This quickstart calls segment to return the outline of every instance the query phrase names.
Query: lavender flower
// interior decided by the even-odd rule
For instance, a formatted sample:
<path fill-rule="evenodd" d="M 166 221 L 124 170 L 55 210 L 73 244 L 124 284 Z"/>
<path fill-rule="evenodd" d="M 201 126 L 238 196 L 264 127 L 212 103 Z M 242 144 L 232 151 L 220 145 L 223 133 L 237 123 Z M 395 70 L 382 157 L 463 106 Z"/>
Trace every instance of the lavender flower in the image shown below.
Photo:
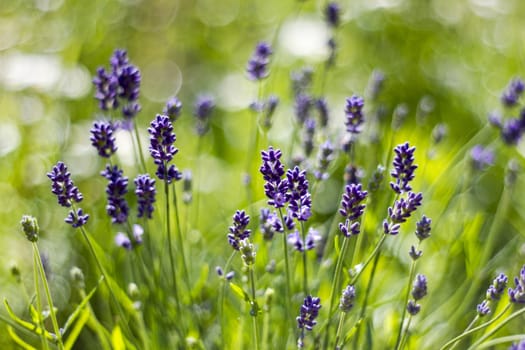
<path fill-rule="evenodd" d="M 253 244 L 251 244 L 248 238 L 246 238 L 239 241 L 239 250 L 241 254 L 241 257 L 243 261 L 246 266 L 250 266 L 254 264 L 255 263 L 255 259 L 256 253 Z"/>
<path fill-rule="evenodd" d="M 393 150 L 396 154 L 393 161 L 393 166 L 394 168 L 390 175 L 397 181 L 389 183 L 391 187 L 396 193 L 400 193 L 409 191 L 413 188 L 408 183 L 413 180 L 415 176 L 414 172 L 418 165 L 414 165 L 414 157 L 415 147 L 410 147 L 409 143 L 407 142 L 398 146 Z"/>
<path fill-rule="evenodd" d="M 132 243 L 130 239 L 126 234 L 122 232 L 118 232 L 116 236 L 115 237 L 115 244 L 120 247 L 127 249 L 125 250 L 130 250 L 133 248 Z"/>
<path fill-rule="evenodd" d="M 490 304 L 486 299 L 479 304 L 477 306 L 477 312 L 480 317 L 482 317 L 490 313 L 491 312 L 490 305 Z"/>
<path fill-rule="evenodd" d="M 409 314 L 413 316 L 418 314 L 419 313 L 421 308 L 420 304 L 418 304 L 413 300 L 409 300 L 407 306 L 407 310 Z"/>
<path fill-rule="evenodd" d="M 227 236 L 229 244 L 236 250 L 240 250 L 240 241 L 250 237 L 251 230 L 246 229 L 250 221 L 250 217 L 246 214 L 244 210 L 237 210 L 233 217 L 233 225 L 229 227 L 229 232 Z"/>
<path fill-rule="evenodd" d="M 417 274 L 415 279 L 411 293 L 415 301 L 422 299 L 427 293 L 427 281 L 425 276 L 421 274 Z"/>
<path fill-rule="evenodd" d="M 351 97 L 346 99 L 346 105 L 345 110 L 346 118 L 345 123 L 347 131 L 352 134 L 357 134 L 361 132 L 361 128 L 364 121 L 363 111 L 362 111 L 364 104 L 364 99 L 356 95 L 352 95 Z"/>
<path fill-rule="evenodd" d="M 493 282 L 489 287 L 487 290 L 486 295 L 486 299 L 496 301 L 500 299 L 504 292 L 508 282 L 508 278 L 505 274 L 501 273 L 493 280 Z"/>
<path fill-rule="evenodd" d="M 294 106 L 296 119 L 300 125 L 304 124 L 306 120 L 310 118 L 310 112 L 314 102 L 310 95 L 303 93 L 299 93 L 295 98 L 295 102 Z"/>
<path fill-rule="evenodd" d="M 362 190 L 361 184 L 350 184 L 345 187 L 345 192 L 342 197 L 341 203 L 341 207 L 338 212 L 345 218 L 345 222 L 339 224 L 339 228 L 342 234 L 348 237 L 359 234 L 359 219 L 364 211 L 366 205 L 361 203 L 366 199 L 368 192 Z"/>
<path fill-rule="evenodd" d="M 22 229 L 27 239 L 31 242 L 36 242 L 38 241 L 39 229 L 38 223 L 36 218 L 28 215 L 24 215 L 20 223 L 22 227 Z"/>
<path fill-rule="evenodd" d="M 260 213 L 260 223 L 259 227 L 264 239 L 267 240 L 271 240 L 276 232 L 283 232 L 283 228 L 282 224 L 280 220 L 275 212 L 272 213 L 268 208 L 261 208 Z"/>
<path fill-rule="evenodd" d="M 287 201 L 286 193 L 288 189 L 288 185 L 287 181 L 282 179 L 284 172 L 284 166 L 280 160 L 282 154 L 279 149 L 274 150 L 271 145 L 268 150 L 261 152 L 262 160 L 262 164 L 260 168 L 261 173 L 265 182 L 264 188 L 266 196 L 269 198 L 268 203 L 276 208 L 283 208 Z"/>
<path fill-rule="evenodd" d="M 483 170 L 487 167 L 493 165 L 494 161 L 494 153 L 489 148 L 485 148 L 481 145 L 477 145 L 472 148 L 470 153 L 471 157 L 471 160 L 473 168 L 479 170 Z"/>
<path fill-rule="evenodd" d="M 99 102 L 99 108 L 104 111 L 118 108 L 117 94 L 118 84 L 118 78 L 112 74 L 107 72 L 104 68 L 100 67 L 97 70 L 96 76 L 93 79 L 93 83 L 95 86 L 95 97 Z"/>
<path fill-rule="evenodd" d="M 105 170 L 101 172 L 102 176 L 109 180 L 106 190 L 106 194 L 108 195 L 108 203 L 106 207 L 106 211 L 111 218 L 112 223 L 125 223 L 129 214 L 129 208 L 127 202 L 124 197 L 127 192 L 128 178 L 123 175 L 123 171 L 119 169 L 116 165 L 112 167 L 108 164 Z"/>
<path fill-rule="evenodd" d="M 138 217 L 145 217 L 151 220 L 154 209 L 153 205 L 155 202 L 156 193 L 155 184 L 155 179 L 153 179 L 147 174 L 142 174 L 144 175 L 139 175 L 135 178 L 134 183 L 136 187 L 135 192 L 137 197 L 138 211 Z"/>
<path fill-rule="evenodd" d="M 423 252 L 420 250 L 416 250 L 416 249 L 412 244 L 409 251 L 409 255 L 414 261 L 418 259 L 422 256 Z"/>
<path fill-rule="evenodd" d="M 61 206 L 66 207 L 70 207 L 73 202 L 82 202 L 83 197 L 79 190 L 73 183 L 71 179 L 71 175 L 66 166 L 63 162 L 59 161 L 53 168 L 51 172 L 47 173 L 48 178 L 52 181 L 52 193 L 57 196 L 58 202 Z"/>
<path fill-rule="evenodd" d="M 353 285 L 348 285 L 347 287 L 343 289 L 340 301 L 339 307 L 341 311 L 346 313 L 350 311 L 352 309 L 355 297 L 355 289 Z"/>
<path fill-rule="evenodd" d="M 182 102 L 176 97 L 172 97 L 167 101 L 162 113 L 163 114 L 168 116 L 173 123 L 177 120 L 181 113 L 182 107 Z"/>
<path fill-rule="evenodd" d="M 272 53 L 271 47 L 267 42 L 263 42 L 258 43 L 252 56 L 248 62 L 246 69 L 247 70 L 248 78 L 251 80 L 261 80 L 268 76 L 267 66 L 269 62 L 269 58 Z"/>
<path fill-rule="evenodd" d="M 415 234 L 417 238 L 421 241 L 430 237 L 431 225 L 432 220 L 423 215 L 421 219 L 421 220 L 416 223 L 416 230 Z"/>
<path fill-rule="evenodd" d="M 300 221 L 306 221 L 311 215 L 311 197 L 308 191 L 308 182 L 306 178 L 306 170 L 301 170 L 296 166 L 293 170 L 289 169 L 286 174 L 287 178 L 287 185 L 288 189 L 287 196 L 287 200 L 289 204 L 288 208 L 292 217 L 296 218 Z"/>
<path fill-rule="evenodd" d="M 267 129 L 271 128 L 272 122 L 272 118 L 279 103 L 279 99 L 278 97 L 274 95 L 270 95 L 267 100 L 263 103 L 263 109 L 264 113 L 263 122 L 263 126 Z"/>
<path fill-rule="evenodd" d="M 317 159 L 317 168 L 314 172 L 314 175 L 317 180 L 327 180 L 328 176 L 327 170 L 334 158 L 333 153 L 334 153 L 334 149 L 330 141 L 328 140 L 319 146 L 319 149 Z"/>
<path fill-rule="evenodd" d="M 511 350 L 525 350 L 525 338 L 518 343 L 511 345 L 512 346 L 508 349 Z"/>
<path fill-rule="evenodd" d="M 111 122 L 101 121 L 99 122 L 95 121 L 91 130 L 90 131 L 92 135 L 90 138 L 92 144 L 97 150 L 98 154 L 102 157 L 108 158 L 116 152 L 117 148 L 115 143 L 116 141 L 114 134 L 115 128 Z"/>
<path fill-rule="evenodd" d="M 520 275 L 514 279 L 515 284 L 515 288 L 509 288 L 508 290 L 508 294 L 511 302 L 514 303 L 525 304 L 525 266 L 524 264 L 522 268 L 520 271 Z"/>
<path fill-rule="evenodd" d="M 89 218 L 89 214 L 84 214 L 82 209 L 80 207 L 75 213 L 74 209 L 69 211 L 68 215 L 64 221 L 68 224 L 69 224 L 74 228 L 78 228 L 86 224 Z"/>
<path fill-rule="evenodd" d="M 296 319 L 298 323 L 298 329 L 305 329 L 311 331 L 317 323 L 315 319 L 317 318 L 321 306 L 320 302 L 320 298 L 309 295 L 304 299 L 304 302 L 300 309 L 300 315 Z"/>
<path fill-rule="evenodd" d="M 506 89 L 502 94 L 501 101 L 505 106 L 510 107 L 515 106 L 518 102 L 519 99 L 525 88 L 524 82 L 519 78 L 515 78 L 511 80 Z"/>
<path fill-rule="evenodd" d="M 197 120 L 196 131 L 199 136 L 203 136 L 209 129 L 209 120 L 213 111 L 215 107 L 215 103 L 213 98 L 208 96 L 200 96 L 195 103 L 194 108 L 194 115 Z"/>
<path fill-rule="evenodd" d="M 339 25 L 340 19 L 340 8 L 338 4 L 334 2 L 329 2 L 331 3 L 328 3 L 325 9 L 325 15 L 327 23 L 332 27 L 336 27 Z"/>
<path fill-rule="evenodd" d="M 522 123 L 519 119 L 512 118 L 507 120 L 503 123 L 501 129 L 501 136 L 504 142 L 508 145 L 517 145 L 520 140 L 523 134 L 524 130 Z"/>
<path fill-rule="evenodd" d="M 318 112 L 319 120 L 319 124 L 321 128 L 325 128 L 328 124 L 329 118 L 329 113 L 328 106 L 327 102 L 325 98 L 318 98 L 315 102 L 315 106 Z"/>
<path fill-rule="evenodd" d="M 423 197 L 421 193 L 416 194 L 412 192 L 408 192 L 407 198 L 402 198 L 395 201 L 393 209 L 392 207 L 388 207 L 388 212 L 390 220 L 390 224 L 386 219 L 383 224 L 385 234 L 395 235 L 399 233 L 400 223 L 406 222 L 406 221 L 417 208 L 421 206 Z"/>
<path fill-rule="evenodd" d="M 290 245 L 294 246 L 296 250 L 300 252 L 304 252 L 308 250 L 311 250 L 315 248 L 317 242 L 321 240 L 321 237 L 318 231 L 312 228 L 310 228 L 306 236 L 304 242 L 298 230 L 294 230 L 294 232 L 288 235 L 287 240 Z"/>
<path fill-rule="evenodd" d="M 152 121 L 148 130 L 150 137 L 150 145 L 149 149 L 150 153 L 158 167 L 156 174 L 159 179 L 164 180 L 168 183 L 170 183 L 174 180 L 180 180 L 183 176 L 174 165 L 167 166 L 167 163 L 170 162 L 178 151 L 178 149 L 173 145 L 176 139 L 176 135 L 173 131 L 173 126 L 168 116 L 157 114 L 156 118 Z"/>

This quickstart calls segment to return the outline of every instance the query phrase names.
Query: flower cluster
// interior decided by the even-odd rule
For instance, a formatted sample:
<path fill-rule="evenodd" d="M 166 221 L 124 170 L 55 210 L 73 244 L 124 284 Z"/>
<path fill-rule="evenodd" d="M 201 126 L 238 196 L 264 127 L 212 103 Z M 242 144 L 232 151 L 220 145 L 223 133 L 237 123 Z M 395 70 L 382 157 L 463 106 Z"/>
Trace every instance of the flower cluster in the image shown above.
<path fill-rule="evenodd" d="M 509 288 L 508 290 L 508 294 L 510 298 L 510 301 L 513 303 L 525 304 L 525 265 L 523 265 L 523 266 L 518 277 L 515 277 L 514 281 L 515 283 L 515 288 Z"/>
<path fill-rule="evenodd" d="M 499 129 L 504 142 L 509 145 L 515 145 L 520 141 L 525 130 L 525 110 L 523 107 L 520 111 L 519 116 L 508 118 L 504 120 L 501 115 L 495 112 L 489 115 L 489 121 L 491 125 Z M 519 78 L 514 78 L 508 85 L 502 94 L 501 99 L 503 106 L 510 110 L 511 108 L 519 105 L 521 95 L 522 95 L 525 88 L 525 83 Z"/>
<path fill-rule="evenodd" d="M 363 111 L 362 110 L 364 106 L 364 100 L 361 96 L 353 95 L 351 97 L 346 99 L 346 105 L 345 110 L 346 118 L 345 123 L 347 131 L 352 134 L 359 134 L 361 131 L 362 125 L 364 121 Z"/>
<path fill-rule="evenodd" d="M 95 97 L 99 102 L 99 108 L 104 111 L 116 109 L 122 105 L 122 115 L 127 119 L 134 117 L 141 109 L 138 99 L 140 90 L 141 76 L 139 69 L 135 66 L 129 63 L 126 51 L 117 49 L 110 59 L 111 70 L 107 71 L 102 67 L 98 68 L 97 73 L 93 80 L 96 90 Z"/>
<path fill-rule="evenodd" d="M 240 250 L 240 242 L 250 237 L 251 230 L 246 229 L 250 221 L 250 217 L 246 214 L 244 210 L 237 210 L 233 217 L 233 225 L 229 227 L 229 232 L 227 236 L 229 244 L 236 250 Z"/>
<path fill-rule="evenodd" d="M 411 147 L 407 141 L 406 143 L 399 145 L 394 149 L 395 155 L 393 162 L 394 168 L 390 175 L 395 179 L 395 182 L 391 182 L 390 185 L 394 192 L 399 193 L 410 191 L 412 189 L 408 182 L 413 180 L 415 176 L 414 172 L 417 167 L 414 163 L 414 157 L 415 147 Z"/>
<path fill-rule="evenodd" d="M 322 237 L 316 229 L 310 228 L 307 233 L 305 239 L 303 240 L 298 230 L 293 230 L 295 231 L 288 235 L 287 240 L 290 245 L 294 246 L 297 251 L 301 252 L 305 252 L 305 251 L 314 249 L 316 242 L 320 241 Z"/>
<path fill-rule="evenodd" d="M 167 165 L 178 151 L 178 149 L 173 145 L 176 140 L 176 136 L 173 130 L 173 126 L 169 116 L 157 114 L 155 119 L 151 123 L 148 129 L 150 136 L 150 145 L 149 150 L 157 167 L 156 175 L 160 179 L 170 183 L 174 180 L 176 181 L 181 179 L 182 175 L 174 165 Z"/>
<path fill-rule="evenodd" d="M 182 102 L 176 97 L 172 97 L 167 101 L 165 106 L 163 109 L 162 114 L 168 116 L 172 122 L 176 121 L 180 115 L 182 110 Z"/>
<path fill-rule="evenodd" d="M 425 276 L 421 274 L 417 274 L 415 279 L 411 293 L 413 299 L 408 301 L 407 310 L 410 315 L 414 315 L 418 314 L 420 310 L 420 305 L 416 303 L 427 294 L 427 280 Z"/>
<path fill-rule="evenodd" d="M 501 100 L 504 105 L 510 107 L 515 106 L 518 102 L 525 88 L 524 82 L 519 78 L 513 78 L 510 82 L 504 91 L 501 96 Z"/>
<path fill-rule="evenodd" d="M 145 217 L 151 220 L 154 209 L 153 205 L 155 202 L 156 193 L 155 184 L 155 179 L 153 179 L 147 174 L 143 174 L 137 176 L 134 181 L 135 187 L 136 185 L 135 193 L 137 197 L 138 211 L 138 217 Z"/>
<path fill-rule="evenodd" d="M 101 171 L 101 175 L 109 181 L 106 189 L 106 193 L 108 197 L 108 202 L 106 208 L 107 213 L 111 217 L 112 223 L 125 223 L 129 214 L 129 208 L 127 202 L 124 197 L 127 192 L 128 178 L 123 175 L 123 171 L 118 168 L 118 166 L 113 166 L 107 165 L 105 170 Z"/>
<path fill-rule="evenodd" d="M 501 273 L 494 279 L 492 283 L 487 290 L 485 298 L 481 303 L 477 305 L 477 312 L 480 317 L 484 316 L 490 313 L 491 309 L 490 307 L 493 302 L 497 302 L 500 299 L 504 292 L 508 282 L 508 278 L 505 274 Z"/>
<path fill-rule="evenodd" d="M 395 235 L 399 233 L 400 224 L 405 222 L 418 207 L 421 206 L 423 197 L 422 193 L 418 193 L 408 192 L 407 198 L 401 198 L 395 201 L 393 209 L 392 207 L 388 207 L 388 213 L 390 221 L 385 220 L 383 224 L 384 233 L 387 234 Z"/>
<path fill-rule="evenodd" d="M 115 128 L 113 123 L 105 121 L 95 121 L 90 131 L 91 135 L 90 140 L 92 144 L 97 150 L 98 154 L 102 157 L 108 158 L 115 153 L 117 149 L 115 135 L 114 136 Z"/>
<path fill-rule="evenodd" d="M 287 201 L 289 204 L 288 209 L 292 217 L 296 218 L 300 221 L 306 221 L 311 215 L 311 197 L 308 191 L 308 181 L 306 178 L 306 170 L 300 170 L 297 166 L 293 169 L 289 169 L 286 174 L 287 180 L 286 182 L 288 191 L 286 195 Z"/>
<path fill-rule="evenodd" d="M 347 287 L 343 289 L 342 294 L 340 299 L 339 308 L 341 311 L 346 313 L 350 311 L 352 308 L 354 304 L 353 303 L 356 295 L 355 294 L 355 289 L 353 285 L 348 285 Z"/>
<path fill-rule="evenodd" d="M 268 43 L 264 42 L 257 43 L 257 45 L 247 65 L 246 69 L 249 79 L 254 80 L 261 80 L 268 76 L 267 68 L 272 51 L 271 47 Z"/>
<path fill-rule="evenodd" d="M 26 237 L 30 242 L 34 242 L 38 241 L 39 229 L 38 223 L 36 219 L 36 218 L 33 217 L 28 215 L 24 215 L 20 223 L 22 227 L 22 229 Z"/>
<path fill-rule="evenodd" d="M 320 298 L 309 295 L 304 299 L 303 304 L 300 309 L 300 315 L 296 318 L 298 325 L 298 329 L 305 329 L 311 331 L 317 323 L 315 319 L 317 318 L 321 306 L 320 302 Z"/>
<path fill-rule="evenodd" d="M 74 202 L 78 203 L 82 201 L 83 197 L 78 188 L 73 183 L 71 179 L 71 175 L 64 163 L 59 161 L 47 175 L 52 183 L 52 193 L 57 196 L 59 204 L 64 207 L 71 207 Z M 84 214 L 83 209 L 79 208 L 75 210 L 70 210 L 65 220 L 65 222 L 76 228 L 80 227 L 86 224 L 89 218 L 89 214 Z"/>
<path fill-rule="evenodd" d="M 482 170 L 489 166 L 493 165 L 494 161 L 494 155 L 493 151 L 480 145 L 475 145 L 471 150 L 470 154 L 471 158 L 471 162 L 474 169 L 478 170 Z"/>
<path fill-rule="evenodd" d="M 115 237 L 115 244 L 118 246 L 123 248 L 127 250 L 131 250 L 136 245 L 142 244 L 142 236 L 144 233 L 143 227 L 134 223 L 132 230 L 133 242 L 130 238 L 130 235 L 122 232 L 118 232 Z"/>
<path fill-rule="evenodd" d="M 194 113 L 193 113 L 197 120 L 196 131 L 199 136 L 206 134 L 209 129 L 209 120 L 213 111 L 215 107 L 215 102 L 213 98 L 209 96 L 199 96 L 196 101 L 194 107 Z"/>
<path fill-rule="evenodd" d="M 280 220 L 275 212 L 271 212 L 268 208 L 261 208 L 260 213 L 260 223 L 259 227 L 264 239 L 267 240 L 271 240 L 276 232 L 283 232 L 283 228 L 282 224 Z"/>
<path fill-rule="evenodd" d="M 336 27 L 339 25 L 340 21 L 340 8 L 338 4 L 334 2 L 329 2 L 331 3 L 328 3 L 325 9 L 325 15 L 327 23 L 332 27 Z"/>
<path fill-rule="evenodd" d="M 344 236 L 348 237 L 359 234 L 360 230 L 359 219 L 363 213 L 366 205 L 361 203 L 366 199 L 368 192 L 362 190 L 361 184 L 350 184 L 345 187 L 345 192 L 342 197 L 341 203 L 341 207 L 338 212 L 345 218 L 345 222 L 339 224 L 339 229 Z"/>
<path fill-rule="evenodd" d="M 281 209 L 285 205 L 287 200 L 286 193 L 288 188 L 286 180 L 282 180 L 282 176 L 284 175 L 284 166 L 280 160 L 282 154 L 279 149 L 274 150 L 271 145 L 267 151 L 262 151 L 261 154 L 263 163 L 260 168 L 261 173 L 265 182 L 264 186 L 265 194 L 269 199 L 267 204 Z"/>

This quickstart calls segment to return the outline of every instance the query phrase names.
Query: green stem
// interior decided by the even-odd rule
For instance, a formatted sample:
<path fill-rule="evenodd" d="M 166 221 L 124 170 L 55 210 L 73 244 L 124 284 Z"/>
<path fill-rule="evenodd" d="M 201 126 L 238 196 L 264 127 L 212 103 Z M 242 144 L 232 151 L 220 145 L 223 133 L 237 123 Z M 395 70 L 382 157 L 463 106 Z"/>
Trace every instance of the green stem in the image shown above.
<path fill-rule="evenodd" d="M 339 340 L 341 337 L 344 321 L 346 314 L 345 312 L 341 312 L 338 324 L 335 340 L 335 349 L 340 349 L 339 345 L 338 347 L 339 341 Z"/>
<path fill-rule="evenodd" d="M 308 278 L 307 261 L 307 257 L 306 255 L 307 251 L 306 249 L 302 252 L 303 268 L 303 289 L 305 297 L 308 295 Z M 305 245 L 306 242 L 306 234 L 304 225 L 304 221 L 301 221 L 302 240 Z"/>
<path fill-rule="evenodd" d="M 354 285 L 355 284 L 357 280 L 365 269 L 373 258 L 377 255 L 379 255 L 380 249 L 385 240 L 387 236 L 388 235 L 384 234 L 382 236 L 376 245 L 374 249 L 370 255 L 360 268 L 352 278 L 350 284 Z"/>
<path fill-rule="evenodd" d="M 415 270 L 416 260 L 412 260 L 409 275 L 408 281 L 408 285 L 406 287 L 406 291 L 402 306 L 403 308 L 402 315 L 399 327 L 398 334 L 396 342 L 395 349 L 400 349 L 401 343 L 403 326 L 406 315 L 407 309 L 407 305 L 410 293 L 411 288 L 410 288 L 414 274 Z M 419 240 L 416 250 L 416 252 L 419 248 L 420 241 Z"/>
<path fill-rule="evenodd" d="M 250 313 L 252 317 L 253 327 L 253 334 L 255 346 L 255 350 L 259 349 L 259 334 L 257 318 L 259 313 L 258 306 L 256 299 L 255 279 L 254 277 L 253 266 L 249 266 L 249 276 L 251 287 L 252 294 L 251 309 Z"/>
<path fill-rule="evenodd" d="M 178 286 L 176 274 L 175 262 L 173 248 L 172 244 L 172 240 L 170 224 L 170 210 L 169 189 L 169 185 L 167 181 L 164 181 L 164 190 L 166 201 L 165 199 L 166 207 L 166 229 L 168 241 L 168 247 L 170 264 L 172 275 L 172 280 L 175 297 L 175 300 L 177 308 L 177 312 L 180 316 L 182 310 L 180 303 L 180 295 L 178 290 Z"/>
<path fill-rule="evenodd" d="M 282 240 L 283 244 L 283 251 L 285 263 L 285 274 L 286 278 L 285 289 L 285 300 L 284 304 L 285 308 L 286 319 L 289 320 L 291 319 L 291 315 L 289 305 L 291 302 L 291 292 L 290 283 L 291 279 L 290 276 L 289 259 L 288 255 L 287 234 L 287 230 L 282 211 L 282 208 L 279 208 L 279 213 L 281 221 L 283 228 Z"/>
<path fill-rule="evenodd" d="M 188 292 L 190 300 L 190 303 L 194 303 L 193 302 L 191 291 L 191 284 L 189 276 L 189 269 L 188 269 L 186 257 L 184 245 L 184 241 L 182 235 L 178 206 L 176 187 L 173 184 L 173 199 L 175 214 L 177 229 L 177 240 L 179 251 L 181 255 L 182 264 L 183 268 L 185 281 L 187 285 Z"/>
<path fill-rule="evenodd" d="M 469 346 L 468 350 L 472 350 L 474 349 L 484 341 L 498 331 L 509 322 L 515 318 L 525 313 L 525 307 L 522 307 L 521 309 L 517 311 L 510 315 L 499 324 L 497 325 L 483 336 L 470 347 Z M 505 309 L 505 311 L 509 308 L 511 304 L 509 304 Z"/>
<path fill-rule="evenodd" d="M 468 332 L 474 325 L 478 320 L 480 318 L 479 314 L 477 314 L 464 331 L 463 333 Z M 453 350 L 458 345 L 460 341 L 458 340 L 451 346 L 450 350 Z"/>
<path fill-rule="evenodd" d="M 443 345 L 440 349 L 440 350 L 444 350 L 467 336 L 487 327 L 496 321 L 500 318 L 507 312 L 511 305 L 512 304 L 507 304 L 505 308 L 496 316 L 492 319 L 476 327 L 469 330 L 466 330 L 462 333 Z"/>
<path fill-rule="evenodd" d="M 224 342 L 226 325 L 224 311 L 224 299 L 226 291 L 225 292 L 227 282 L 223 275 L 223 285 L 220 292 L 219 301 L 219 310 L 221 329 L 221 338 L 222 344 L 221 348 L 226 348 Z M 225 268 L 223 271 L 226 275 L 233 259 L 236 254 L 237 250 L 234 250 L 233 252 L 227 261 Z"/>
<path fill-rule="evenodd" d="M 400 348 L 404 348 L 403 347 L 408 337 L 408 332 L 412 319 L 412 315 L 409 315 L 407 325 L 404 332 L 400 342 Z"/>
<path fill-rule="evenodd" d="M 59 349 L 64 349 L 62 338 L 55 311 L 49 287 L 42 262 L 40 257 L 40 253 L 36 242 L 32 243 L 35 257 L 35 261 L 38 262 L 37 266 L 43 286 L 45 291 L 49 309 L 51 319 L 52 323 Z"/>
<path fill-rule="evenodd" d="M 135 138 L 134 139 L 132 134 L 131 137 L 133 145 L 134 143 L 134 148 L 136 151 L 138 155 L 142 169 L 143 173 L 147 173 L 147 169 L 146 164 L 142 150 L 141 142 L 139 134 L 138 127 L 136 122 L 133 122 L 134 128 L 134 134 Z"/>
<path fill-rule="evenodd" d="M 33 263 L 35 268 L 34 271 L 34 278 L 36 297 L 37 304 L 38 320 L 39 325 L 41 330 L 40 337 L 43 349 L 47 350 L 49 347 L 48 343 L 46 339 L 46 331 L 44 323 L 43 314 L 42 302 L 40 296 L 40 288 L 38 276 L 39 275 L 37 267 L 39 264 L 40 257 L 33 253 Z"/>

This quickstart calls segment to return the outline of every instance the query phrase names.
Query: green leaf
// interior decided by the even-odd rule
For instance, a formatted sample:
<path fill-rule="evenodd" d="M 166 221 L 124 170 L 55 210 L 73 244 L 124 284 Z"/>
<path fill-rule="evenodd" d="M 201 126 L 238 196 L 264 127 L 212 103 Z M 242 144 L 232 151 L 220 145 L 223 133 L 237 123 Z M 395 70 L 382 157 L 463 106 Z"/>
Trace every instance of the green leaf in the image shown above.
<path fill-rule="evenodd" d="M 126 349 L 124 339 L 120 328 L 117 324 L 112 332 L 111 336 L 112 346 L 114 350 L 124 350 Z"/>
<path fill-rule="evenodd" d="M 37 349 L 25 342 L 19 337 L 11 326 L 7 326 L 7 329 L 9 334 L 11 338 L 17 345 L 26 350 L 35 350 Z"/>
<path fill-rule="evenodd" d="M 99 279 L 98 285 L 93 288 L 90 292 L 81 302 L 67 320 L 63 328 L 63 333 L 65 334 L 73 323 L 80 315 L 81 311 L 83 311 L 91 298 L 97 289 L 102 280 L 102 279 L 103 278 Z"/>
<path fill-rule="evenodd" d="M 233 292 L 238 296 L 245 301 L 245 302 L 250 303 L 250 299 L 249 294 L 245 292 L 242 288 L 233 283 L 230 282 L 229 284 Z"/>
<path fill-rule="evenodd" d="M 85 325 L 90 317 L 90 312 L 86 307 L 74 317 L 79 319 L 78 320 L 73 328 L 69 334 L 66 341 L 64 345 L 65 350 L 69 350 L 73 348 L 77 339 Z"/>
<path fill-rule="evenodd" d="M 7 300 L 7 299 L 4 298 L 4 304 L 6 308 L 7 312 L 11 319 L 24 328 L 38 335 L 42 334 L 42 329 L 38 326 L 30 322 L 25 321 L 20 318 L 14 313 L 9 304 Z M 55 341 L 55 339 L 49 332 L 45 331 L 45 335 L 48 340 Z M 35 310 L 34 309 L 31 305 L 31 310 Z"/>

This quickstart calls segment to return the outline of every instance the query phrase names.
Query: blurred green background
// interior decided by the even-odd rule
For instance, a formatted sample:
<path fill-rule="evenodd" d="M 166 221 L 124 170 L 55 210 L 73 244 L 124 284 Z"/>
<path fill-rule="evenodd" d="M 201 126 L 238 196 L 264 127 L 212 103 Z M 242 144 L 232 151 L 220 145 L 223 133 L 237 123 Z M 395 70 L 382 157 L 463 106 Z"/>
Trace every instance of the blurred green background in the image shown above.
<path fill-rule="evenodd" d="M 83 257 L 76 254 L 78 236 L 62 223 L 65 213 L 51 194 L 46 174 L 59 159 L 66 162 L 85 198 L 83 206 L 90 214 L 97 240 L 118 258 L 122 252 L 112 245 L 115 231 L 104 218 L 104 180 L 97 174 L 104 165 L 88 141 L 91 123 L 100 115 L 91 80 L 98 66 L 106 66 L 115 47 L 127 49 L 131 62 L 140 68 L 142 75 L 141 97 L 142 110 L 136 118 L 146 146 L 146 128 L 170 96 L 178 95 L 185 107 L 175 127 L 179 152 L 175 159 L 178 169 L 193 168 L 194 174 L 200 169 L 195 190 L 200 193 L 200 224 L 189 234 L 195 261 L 208 261 L 211 267 L 226 260 L 224 238 L 234 210 L 247 206 L 241 187 L 252 115 L 246 108 L 257 95 L 257 85 L 246 79 L 245 66 L 257 42 L 265 40 L 274 44 L 274 54 L 264 92 L 277 94 L 281 101 L 268 137 L 270 143 L 287 150 L 294 112 L 289 74 L 306 66 L 314 68 L 314 77 L 321 72 L 328 54 L 326 43 L 331 34 L 323 18 L 324 1 L 241 0 L 143 1 L 0 0 L 0 247 L 0 293 L 19 309 L 24 305 L 9 270 L 16 264 L 31 285 L 30 246 L 20 233 L 19 222 L 24 213 L 38 217 L 42 231 L 41 249 L 48 255 L 58 307 L 70 297 L 68 270 L 74 265 L 84 265 Z M 441 305 L 454 290 L 454 283 L 474 274 L 479 266 L 469 265 L 469 249 L 474 257 L 483 243 L 481 232 L 488 232 L 504 191 L 503 178 L 507 160 L 514 157 L 523 165 L 524 147 L 503 147 L 496 131 L 487 127 L 487 112 L 500 109 L 499 95 L 510 79 L 525 72 L 525 2 L 517 0 L 364 0 L 340 1 L 343 20 L 335 35 L 338 45 L 336 64 L 327 74 L 324 94 L 331 110 L 330 129 L 336 138 L 343 134 L 344 98 L 354 93 L 364 95 L 371 73 L 378 68 L 387 76 L 378 104 L 384 108 L 388 124 L 395 108 L 403 103 L 408 109 L 406 121 L 390 142 L 380 139 L 382 155 L 362 154 L 358 157 L 368 172 L 378 165 L 369 159 L 382 159 L 389 146 L 408 140 L 419 148 L 415 160 L 420 166 L 415 188 L 427 195 L 425 213 L 435 219 L 434 238 L 428 245 L 429 255 L 420 268 L 426 272 L 444 288 L 425 304 Z M 524 201 L 519 194 L 524 188 L 520 177 L 510 198 L 496 246 L 505 248 L 505 254 L 491 260 L 487 282 L 498 268 L 515 274 L 525 260 Z M 214 96 L 217 104 L 210 133 L 204 137 L 201 153 L 196 155 L 197 143 L 192 112 L 194 100 L 203 93 Z M 464 172 L 469 149 L 476 143 L 489 144 L 497 152 L 496 165 L 484 173 L 471 175 Z M 120 159 L 132 180 L 136 172 L 128 135 L 122 132 L 118 137 Z M 471 238 L 473 246 L 452 249 L 458 222 L 466 222 L 471 232 L 458 232 Z M 440 122 L 449 130 L 444 142 L 432 150 L 431 131 Z M 319 215 L 331 213 L 339 203 L 328 200 L 318 207 Z M 435 317 L 426 323 L 426 329 L 443 327 L 436 339 L 448 331 Z M 448 206 L 464 209 L 442 215 Z M 325 191 L 335 193 L 338 185 L 327 185 Z M 453 256 L 457 259 L 449 266 L 444 262 Z M 396 252 L 410 243 L 401 241 Z M 471 183 L 465 185 L 465 177 L 471 176 Z M 388 311 L 379 315 L 388 320 Z M 262 190 L 255 197 L 262 200 Z"/>

